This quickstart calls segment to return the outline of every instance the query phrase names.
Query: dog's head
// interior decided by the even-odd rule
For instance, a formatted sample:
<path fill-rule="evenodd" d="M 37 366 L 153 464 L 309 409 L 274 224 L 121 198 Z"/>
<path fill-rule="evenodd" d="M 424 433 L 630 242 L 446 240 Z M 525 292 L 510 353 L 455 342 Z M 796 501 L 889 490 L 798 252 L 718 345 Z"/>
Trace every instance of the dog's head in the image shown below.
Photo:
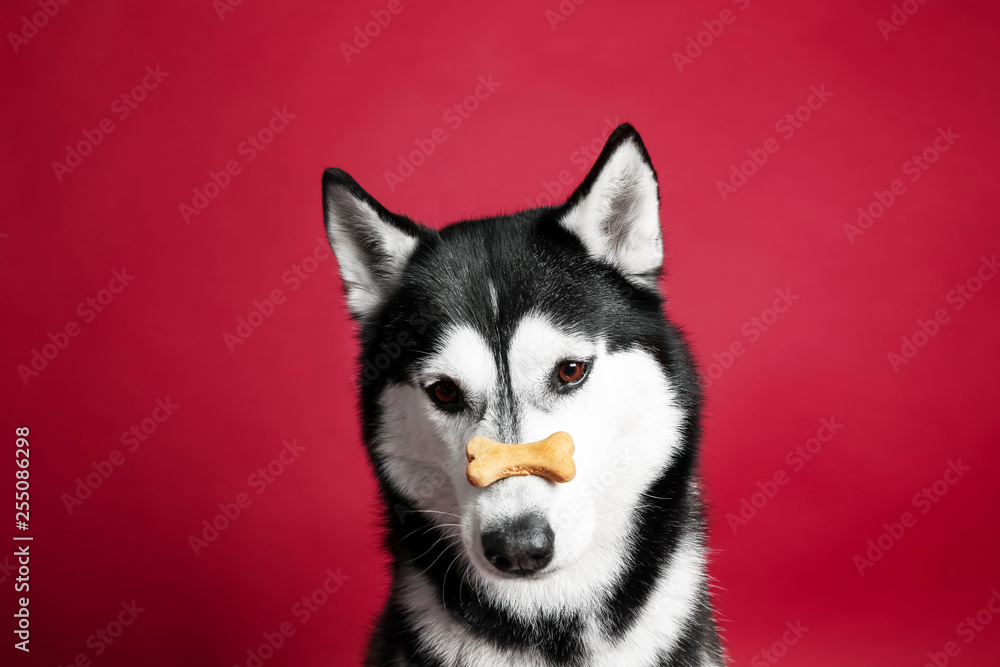
<path fill-rule="evenodd" d="M 350 311 L 361 327 L 360 385 L 366 445 L 390 508 L 391 544 L 419 565 L 446 545 L 485 586 L 529 587 L 537 580 L 560 580 L 566 591 L 583 585 L 578 574 L 586 568 L 588 585 L 611 580 L 631 557 L 638 516 L 663 499 L 661 481 L 690 434 L 698 399 L 697 382 L 678 332 L 664 320 L 658 284 L 663 258 L 657 179 L 646 149 L 632 126 L 622 125 L 611 136 L 589 175 L 564 204 L 493 218 L 460 222 L 435 231 L 385 209 L 343 171 L 327 170 L 323 178 L 325 225 L 339 264 Z M 475 436 L 509 444 L 537 442 L 559 431 L 571 435 L 576 477 L 563 483 L 537 475 L 511 476 L 480 487 L 469 483 L 467 445 Z"/>

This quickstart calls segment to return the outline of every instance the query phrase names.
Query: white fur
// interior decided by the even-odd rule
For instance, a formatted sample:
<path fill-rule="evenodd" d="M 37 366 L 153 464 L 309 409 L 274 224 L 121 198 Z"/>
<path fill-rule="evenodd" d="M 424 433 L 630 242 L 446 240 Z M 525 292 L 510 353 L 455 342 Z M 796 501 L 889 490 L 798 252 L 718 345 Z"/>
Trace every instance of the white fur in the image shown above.
<path fill-rule="evenodd" d="M 604 166 L 590 190 L 561 220 L 561 224 L 579 237 L 591 256 L 616 266 L 633 279 L 648 284 L 649 274 L 657 271 L 663 260 L 662 235 L 659 218 L 658 188 L 654 173 L 645 161 L 639 148 L 632 140 L 627 140 L 618 147 Z"/>
<path fill-rule="evenodd" d="M 681 542 L 664 576 L 660 578 L 637 621 L 620 641 L 608 641 L 600 630 L 595 606 L 581 609 L 585 629 L 583 640 L 591 655 L 589 664 L 603 666 L 652 665 L 659 654 L 675 645 L 683 629 L 683 624 L 697 604 L 699 591 L 704 581 L 704 549 L 696 538 L 688 537 Z M 404 580 L 401 601 L 411 612 L 425 649 L 448 666 L 517 667 L 535 666 L 544 667 L 550 665 L 539 655 L 526 655 L 498 649 L 477 637 L 468 627 L 457 621 L 440 605 L 438 595 L 429 582 L 411 567 L 411 575 Z M 706 652 L 697 667 L 722 667 L 721 663 L 711 661 Z M 401 655 L 399 665 L 408 664 Z"/>
<path fill-rule="evenodd" d="M 471 327 L 457 327 L 448 333 L 439 349 L 421 362 L 414 383 L 392 383 L 380 397 L 383 416 L 376 448 L 387 458 L 384 475 L 438 525 L 472 569 L 473 584 L 486 590 L 508 613 L 527 620 L 538 614 L 560 610 L 592 610 L 623 568 L 622 558 L 637 507 L 645 502 L 642 493 L 671 461 L 680 444 L 683 413 L 676 404 L 670 383 L 651 354 L 639 348 L 609 352 L 606 341 L 590 339 L 577 332 L 564 331 L 546 318 L 535 313 L 522 319 L 506 352 L 523 442 L 538 440 L 560 430 L 574 437 L 577 477 L 562 485 L 534 476 L 508 478 L 482 489 L 471 486 L 466 477 L 465 443 L 475 435 L 493 437 L 504 430 L 498 412 L 489 407 L 497 402 L 499 371 L 487 342 Z M 605 645 L 593 616 L 587 617 L 589 647 L 599 658 L 595 664 L 643 664 L 674 640 L 681 628 L 679 620 L 691 610 L 702 576 L 702 545 L 686 540 L 653 594 L 653 600 L 624 641 Z M 540 578 L 515 579 L 501 575 L 484 558 L 480 542 L 483 527 L 529 511 L 543 512 L 555 532 L 555 556 Z M 533 664 L 485 645 L 440 608 L 437 595 L 413 567 L 404 582 L 403 603 L 414 613 L 435 653 L 448 664 L 476 665 Z M 471 402 L 486 408 L 446 414 L 434 405 L 423 388 L 443 377 L 455 381 Z M 577 390 L 553 396 L 551 378 L 561 360 L 594 358 L 588 377 Z M 437 484 L 424 483 L 436 475 Z"/>
<path fill-rule="evenodd" d="M 467 480 L 465 444 L 471 437 L 473 425 L 455 415 L 443 412 L 435 407 L 424 389 L 440 379 L 455 380 L 471 400 L 485 401 L 494 393 L 497 383 L 497 374 L 492 353 L 480 335 L 469 327 L 457 327 L 445 334 L 439 350 L 428 357 L 416 371 L 416 383 L 389 383 L 380 398 L 383 409 L 383 421 L 379 433 L 378 448 L 386 457 L 386 475 L 405 496 L 421 501 L 419 505 L 427 510 L 457 512 L 457 496 L 454 490 L 470 486 Z M 440 523 L 455 523 L 455 517 L 439 515 L 428 518 Z M 428 486 L 424 481 L 433 477 L 438 483 Z"/>
<path fill-rule="evenodd" d="M 392 287 L 417 245 L 417 239 L 380 218 L 377 212 L 367 203 L 354 197 L 346 188 L 334 184 L 325 193 L 325 205 L 329 224 L 328 236 L 337 259 L 345 289 L 349 309 L 359 319 L 366 317 L 380 305 Z M 364 246 L 365 242 L 374 246 L 377 255 L 373 258 Z"/>
<path fill-rule="evenodd" d="M 677 643 L 684 628 L 683 623 L 697 606 L 699 592 L 704 587 L 705 550 L 698 537 L 689 535 L 682 539 L 666 571 L 666 575 L 660 578 L 636 623 L 619 643 L 611 644 L 605 642 L 596 652 L 593 663 L 601 665 L 650 665 L 659 653 Z M 706 654 L 698 667 L 722 667 L 720 663 L 709 662 Z"/>

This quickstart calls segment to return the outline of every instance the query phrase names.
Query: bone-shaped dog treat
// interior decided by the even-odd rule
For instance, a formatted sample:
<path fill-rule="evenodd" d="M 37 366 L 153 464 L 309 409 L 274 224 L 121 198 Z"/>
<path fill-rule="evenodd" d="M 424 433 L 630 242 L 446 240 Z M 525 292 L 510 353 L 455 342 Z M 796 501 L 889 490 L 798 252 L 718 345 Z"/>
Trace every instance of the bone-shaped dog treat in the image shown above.
<path fill-rule="evenodd" d="M 505 444 L 483 437 L 474 437 L 467 444 L 467 456 L 469 461 L 467 476 L 471 485 L 485 487 L 500 479 L 512 476 L 529 475 L 538 475 L 556 482 L 567 482 L 575 478 L 576 468 L 573 460 L 574 446 L 571 436 L 564 432 L 556 432 L 543 440 L 525 444 Z"/>

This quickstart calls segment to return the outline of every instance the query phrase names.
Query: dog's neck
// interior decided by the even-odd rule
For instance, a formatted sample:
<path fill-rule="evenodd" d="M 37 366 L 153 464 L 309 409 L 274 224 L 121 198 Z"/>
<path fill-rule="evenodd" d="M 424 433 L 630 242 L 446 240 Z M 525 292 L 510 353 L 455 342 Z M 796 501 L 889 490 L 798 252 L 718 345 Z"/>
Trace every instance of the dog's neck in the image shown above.
<path fill-rule="evenodd" d="M 701 550 L 692 538 L 684 538 L 667 565 L 652 582 L 637 582 L 647 592 L 642 601 L 633 597 L 638 592 L 627 587 L 612 591 L 602 602 L 525 617 L 471 583 L 474 576 L 455 551 L 453 568 L 442 567 L 443 581 L 428 573 L 404 563 L 396 568 L 392 594 L 384 620 L 386 633 L 395 638 L 392 649 L 406 658 L 400 665 L 455 665 L 468 664 L 513 665 L 681 664 L 669 662 L 681 650 L 684 656 L 703 656 L 683 664 L 712 665 L 716 641 L 709 614 Z M 623 605 L 635 613 L 622 613 Z"/>
<path fill-rule="evenodd" d="M 400 644 L 408 664 L 447 665 L 473 661 L 472 650 L 483 664 L 505 664 L 512 654 L 522 656 L 510 664 L 658 664 L 684 645 L 692 655 L 706 655 L 705 660 L 688 664 L 711 664 L 717 645 L 708 605 L 700 524 L 690 520 L 698 511 L 695 485 L 679 484 L 689 492 L 669 497 L 666 487 L 678 488 L 676 479 L 664 479 L 649 490 L 651 500 L 638 515 L 639 526 L 659 526 L 630 544 L 612 583 L 591 595 L 581 595 L 577 603 L 562 599 L 546 608 L 521 606 L 514 588 L 505 589 L 502 581 L 483 586 L 482 575 L 433 520 L 422 514 L 395 514 L 388 545 L 395 555 L 393 589 L 386 615 L 392 628 L 386 630 L 411 639 Z M 453 660 L 447 658 L 457 645 L 463 652 Z M 569 573 L 579 578 L 581 592 L 587 573 Z M 406 538 L 393 544 L 392 534 Z M 548 587 L 544 576 L 536 583 Z"/>

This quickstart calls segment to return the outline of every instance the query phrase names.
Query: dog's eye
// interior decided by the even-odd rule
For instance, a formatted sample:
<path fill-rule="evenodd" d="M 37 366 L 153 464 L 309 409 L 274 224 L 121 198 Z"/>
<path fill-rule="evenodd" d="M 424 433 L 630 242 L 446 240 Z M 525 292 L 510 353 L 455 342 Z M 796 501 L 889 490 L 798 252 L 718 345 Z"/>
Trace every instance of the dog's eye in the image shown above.
<path fill-rule="evenodd" d="M 443 381 L 435 384 L 434 387 L 434 395 L 440 402 L 449 403 L 457 399 L 458 395 L 457 387 L 451 381 Z"/>
<path fill-rule="evenodd" d="M 428 394 L 436 405 L 444 410 L 455 411 L 460 410 L 463 406 L 462 396 L 461 392 L 455 383 L 449 380 L 442 380 L 428 387 Z"/>
<path fill-rule="evenodd" d="M 561 382 L 566 385 L 575 384 L 581 381 L 586 374 L 587 364 L 581 361 L 568 360 L 562 362 L 558 368 L 558 377 Z"/>

